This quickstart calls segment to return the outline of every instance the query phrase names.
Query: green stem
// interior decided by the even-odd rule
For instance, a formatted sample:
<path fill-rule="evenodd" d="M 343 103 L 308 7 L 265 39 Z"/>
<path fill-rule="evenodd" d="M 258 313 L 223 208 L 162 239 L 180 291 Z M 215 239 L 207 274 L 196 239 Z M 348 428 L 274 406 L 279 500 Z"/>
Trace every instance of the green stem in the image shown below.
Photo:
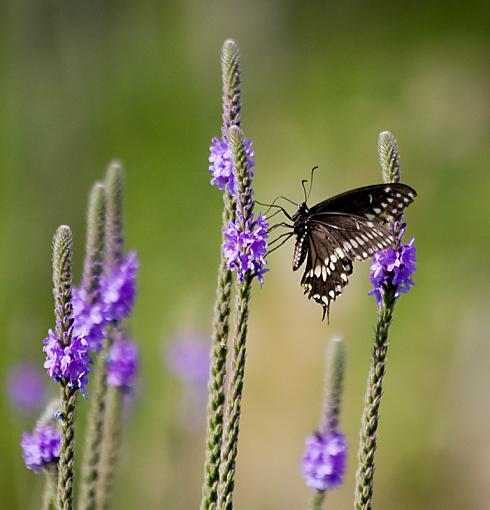
<path fill-rule="evenodd" d="M 48 465 L 43 469 L 45 476 L 45 484 L 44 488 L 42 505 L 41 510 L 55 510 L 56 506 L 56 494 L 57 472 L 57 466 L 53 463 L 52 465 Z"/>
<path fill-rule="evenodd" d="M 323 503 L 325 499 L 326 493 L 325 491 L 316 491 L 312 498 L 311 503 L 310 509 L 313 510 L 321 510 L 322 506 Z"/>
<path fill-rule="evenodd" d="M 75 408 L 78 389 L 69 386 L 66 381 L 61 381 L 61 427 L 62 431 L 61 438 L 61 446 L 58 470 L 57 503 L 57 510 L 72 510 L 73 506 L 73 476 L 75 432 L 74 428 Z"/>
<path fill-rule="evenodd" d="M 246 358 L 246 340 L 248 329 L 248 315 L 252 278 L 249 272 L 239 286 L 237 297 L 237 326 L 233 345 L 230 380 L 228 394 L 229 398 L 227 402 L 224 435 L 221 456 L 220 477 L 218 491 L 218 510 L 230 510 L 234 507 L 232 502 L 238 445 L 239 427 Z"/>
<path fill-rule="evenodd" d="M 232 272 L 227 268 L 225 260 L 222 256 L 220 263 L 213 323 L 212 348 L 210 374 L 208 386 L 209 398 L 207 416 L 206 451 L 205 468 L 205 477 L 202 492 L 201 510 L 210 510 L 216 507 L 219 477 L 220 458 L 223 430 L 223 420 L 225 400 L 226 363 L 230 311 Z M 230 203 L 225 194 L 225 204 L 223 214 L 223 225 L 227 224 L 232 215 Z"/>
<path fill-rule="evenodd" d="M 378 311 L 378 317 L 375 331 L 371 362 L 365 399 L 365 404 L 361 424 L 360 444 L 358 455 L 358 469 L 356 477 L 355 510 L 370 510 L 373 496 L 373 486 L 375 467 L 375 454 L 377 443 L 377 433 L 379 421 L 379 411 L 382 394 L 382 387 L 384 376 L 388 345 L 388 334 L 393 315 L 396 300 L 394 286 L 386 288 L 384 299 Z"/>
<path fill-rule="evenodd" d="M 122 431 L 121 425 L 122 403 L 122 396 L 121 391 L 117 387 L 109 385 L 106 392 L 107 403 L 105 416 L 99 474 L 96 499 L 96 506 L 97 510 L 104 510 L 109 508 L 111 493 L 117 463 Z"/>
<path fill-rule="evenodd" d="M 82 475 L 79 510 L 94 510 L 96 507 L 96 495 L 98 480 L 100 472 L 100 460 L 101 456 L 104 427 L 105 409 L 106 405 L 105 398 L 107 388 L 106 379 L 107 370 L 106 367 L 106 360 L 108 349 L 108 342 L 105 340 L 103 350 L 98 354 L 95 369 L 93 375 L 93 387 L 86 439 L 85 452 L 86 455 L 82 467 Z"/>

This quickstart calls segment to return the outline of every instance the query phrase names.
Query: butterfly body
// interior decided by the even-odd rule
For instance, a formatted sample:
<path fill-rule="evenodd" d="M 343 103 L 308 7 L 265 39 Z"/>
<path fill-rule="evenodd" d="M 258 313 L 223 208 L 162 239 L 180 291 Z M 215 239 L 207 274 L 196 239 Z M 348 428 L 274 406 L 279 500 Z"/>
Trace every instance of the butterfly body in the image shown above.
<path fill-rule="evenodd" d="M 353 269 L 352 263 L 354 259 L 364 260 L 373 256 L 375 252 L 393 246 L 395 241 L 393 236 L 383 223 L 389 220 L 398 219 L 403 211 L 415 198 L 416 192 L 408 186 L 401 184 L 380 184 L 352 190 L 333 197 L 309 208 L 305 202 L 301 203 L 293 217 L 293 231 L 296 238 L 292 267 L 294 271 L 298 270 L 306 260 L 306 266 L 300 283 L 309 299 L 313 299 L 323 307 L 324 316 L 328 313 L 330 304 L 341 294 Z"/>

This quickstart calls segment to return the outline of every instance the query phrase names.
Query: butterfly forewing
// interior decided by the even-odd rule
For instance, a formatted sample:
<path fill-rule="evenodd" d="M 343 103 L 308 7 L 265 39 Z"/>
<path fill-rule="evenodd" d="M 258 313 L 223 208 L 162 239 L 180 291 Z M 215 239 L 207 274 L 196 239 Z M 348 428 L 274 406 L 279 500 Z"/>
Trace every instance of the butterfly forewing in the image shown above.
<path fill-rule="evenodd" d="M 381 184 L 368 186 L 351 190 L 335 196 L 317 204 L 310 209 L 310 214 L 315 214 L 321 212 L 342 212 L 364 217 L 369 220 L 378 218 L 382 220 L 397 218 L 400 214 L 415 198 L 417 194 L 412 188 L 403 184 L 397 183 L 395 184 Z"/>
<path fill-rule="evenodd" d="M 341 213 L 319 213 L 310 216 L 309 223 L 313 232 L 312 235 L 318 232 L 318 236 L 322 236 L 322 232 L 328 232 L 338 246 L 343 250 L 347 257 L 363 260 L 373 256 L 378 251 L 393 245 L 394 239 L 391 233 L 378 222 L 367 220 L 363 217 Z"/>

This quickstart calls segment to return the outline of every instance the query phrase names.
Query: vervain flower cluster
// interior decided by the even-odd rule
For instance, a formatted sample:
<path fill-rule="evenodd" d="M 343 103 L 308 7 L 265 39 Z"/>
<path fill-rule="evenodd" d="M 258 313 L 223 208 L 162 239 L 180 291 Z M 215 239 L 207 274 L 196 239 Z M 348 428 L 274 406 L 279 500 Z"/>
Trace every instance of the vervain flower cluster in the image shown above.
<path fill-rule="evenodd" d="M 266 262 L 264 257 L 267 251 L 268 223 L 264 216 L 261 214 L 255 219 L 245 221 L 245 230 L 235 221 L 230 221 L 223 231 L 225 238 L 223 245 L 223 254 L 227 261 L 227 266 L 232 270 L 236 269 L 239 279 L 243 280 L 245 274 L 249 271 L 258 278 L 261 284 L 263 283 L 263 274 L 269 270 L 264 268 Z"/>
<path fill-rule="evenodd" d="M 221 190 L 227 190 L 231 195 L 235 195 L 235 190 L 233 168 L 231 150 L 224 135 L 220 138 L 212 137 L 212 143 L 210 147 L 209 166 L 209 170 L 212 175 L 211 184 L 216 186 Z M 251 170 L 255 164 L 254 158 L 255 154 L 252 148 L 253 140 L 245 140 L 244 143 L 247 159 L 247 164 L 252 177 L 253 173 Z"/>
<path fill-rule="evenodd" d="M 43 341 L 44 346 L 43 350 L 46 354 L 46 360 L 43 367 L 47 369 L 48 375 L 57 381 L 64 379 L 68 380 L 69 385 L 80 390 L 84 394 L 86 385 L 88 380 L 87 375 L 90 370 L 89 365 L 90 361 L 89 350 L 89 345 L 85 338 L 72 335 L 71 342 L 65 347 L 50 328 L 48 335 Z"/>
<path fill-rule="evenodd" d="M 168 368 L 172 373 L 182 384 L 181 406 L 183 421 L 189 430 L 196 431 L 201 430 L 205 415 L 206 403 L 208 397 L 207 388 L 210 362 L 209 351 L 209 341 L 201 334 L 195 331 L 182 331 L 171 338 L 165 351 L 165 361 Z"/>
<path fill-rule="evenodd" d="M 100 282 L 101 288 L 99 301 L 91 304 L 86 290 L 82 288 L 73 288 L 73 311 L 75 319 L 74 326 L 74 334 L 86 338 L 91 350 L 97 351 L 101 349 L 105 326 L 115 321 L 119 321 L 129 316 L 135 299 L 135 283 L 138 264 L 136 252 L 131 251 L 119 265 L 108 275 L 103 275 Z"/>
<path fill-rule="evenodd" d="M 47 390 L 43 373 L 36 365 L 29 363 L 21 363 L 12 368 L 9 374 L 7 387 L 9 399 L 12 406 L 24 413 L 29 414 L 39 410 L 45 405 L 47 396 Z"/>
<path fill-rule="evenodd" d="M 343 480 L 345 469 L 347 449 L 343 434 L 335 432 L 327 432 L 323 433 L 317 432 L 308 437 L 305 442 L 305 451 L 302 464 L 302 475 L 306 483 L 309 487 L 318 491 L 324 491 L 329 490 L 341 484 Z"/>
<path fill-rule="evenodd" d="M 397 239 L 397 247 L 395 250 L 391 248 L 387 248 L 376 253 L 373 258 L 373 261 L 370 267 L 370 279 L 374 288 L 369 292 L 369 295 L 375 295 L 378 306 L 382 302 L 384 293 L 387 285 L 392 285 L 396 287 L 395 297 L 399 297 L 400 293 L 407 293 L 411 286 L 415 285 L 412 276 L 416 269 L 416 249 L 414 245 L 415 240 L 412 236 L 408 243 L 402 244 L 401 240 L 404 234 L 406 226 L 405 224 L 397 224 L 394 230 L 399 232 Z"/>
<path fill-rule="evenodd" d="M 107 384 L 118 387 L 124 390 L 131 388 L 138 368 L 138 349 L 135 343 L 126 338 L 122 337 L 114 341 L 110 347 L 108 357 L 108 361 Z"/>
<path fill-rule="evenodd" d="M 253 201 L 251 197 L 253 193 L 251 186 L 247 191 L 247 212 L 242 211 L 240 191 L 235 189 L 236 176 L 233 167 L 231 148 L 223 135 L 222 139 L 212 138 L 211 153 L 209 160 L 211 164 L 209 168 L 213 175 L 211 183 L 221 189 L 226 189 L 231 195 L 237 206 L 235 218 L 229 220 L 223 229 L 224 238 L 223 247 L 223 255 L 227 262 L 227 267 L 232 270 L 236 270 L 239 278 L 242 281 L 247 273 L 257 277 L 262 285 L 263 281 L 263 274 L 267 271 L 264 267 L 266 262 L 265 255 L 267 251 L 268 223 L 264 216 L 253 217 Z M 252 168 L 255 163 L 252 158 L 254 157 L 251 140 L 243 140 L 243 148 L 245 152 L 245 163 L 248 183 L 251 183 L 253 175 Z"/>
<path fill-rule="evenodd" d="M 34 429 L 33 434 L 23 433 L 22 438 L 21 445 L 23 452 L 23 456 L 26 467 L 32 470 L 38 475 L 42 468 L 51 463 L 56 463 L 60 457 L 61 439 L 60 434 L 56 428 L 50 425 L 40 425 Z"/>
<path fill-rule="evenodd" d="M 102 277 L 100 298 L 98 302 L 89 305 L 87 293 L 84 289 L 73 289 L 73 300 L 74 322 L 72 338 L 70 344 L 64 347 L 53 331 L 49 330 L 48 337 L 43 340 L 46 359 L 44 366 L 47 370 L 49 376 L 58 381 L 62 378 L 68 379 L 70 385 L 85 393 L 90 361 L 89 350 L 99 351 L 105 334 L 104 329 L 115 321 L 120 321 L 128 316 L 132 308 L 135 297 L 135 281 L 138 264 L 135 252 L 130 252 L 120 265 L 107 276 Z M 133 344 L 129 348 L 125 343 L 124 347 L 115 346 L 113 356 L 109 358 L 109 373 L 112 382 L 119 380 L 118 386 L 129 381 L 129 373 L 135 374 L 137 363 L 137 348 Z"/>

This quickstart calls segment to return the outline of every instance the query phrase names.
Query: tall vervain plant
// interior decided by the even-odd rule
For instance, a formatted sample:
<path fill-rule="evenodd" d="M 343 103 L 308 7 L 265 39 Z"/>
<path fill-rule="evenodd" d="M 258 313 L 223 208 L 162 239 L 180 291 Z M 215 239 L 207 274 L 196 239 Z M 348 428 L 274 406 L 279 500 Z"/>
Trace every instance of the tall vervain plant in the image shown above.
<path fill-rule="evenodd" d="M 305 443 L 305 450 L 302 465 L 302 475 L 307 485 L 315 491 L 309 507 L 313 510 L 320 510 L 327 491 L 331 490 L 342 483 L 345 470 L 347 448 L 343 434 L 338 430 L 345 365 L 345 348 L 343 342 L 340 338 L 335 338 L 330 343 L 327 349 L 327 357 L 325 375 L 324 405 L 319 430 L 308 437 Z"/>
<path fill-rule="evenodd" d="M 44 351 L 46 355 L 45 367 L 49 375 L 60 383 L 61 403 L 60 419 L 61 429 L 61 447 L 58 468 L 57 497 L 57 510 L 71 510 L 73 506 L 73 468 L 75 452 L 74 438 L 75 434 L 74 425 L 76 402 L 78 389 L 84 394 L 90 362 L 88 341 L 82 337 L 73 335 L 72 274 L 72 234 L 69 227 L 62 225 L 56 231 L 53 241 L 53 288 L 56 322 L 55 331 L 49 330 L 49 335 L 44 341 Z"/>
<path fill-rule="evenodd" d="M 120 163 L 112 162 L 108 169 L 105 181 L 106 203 L 105 232 L 105 247 L 106 261 L 104 274 L 102 280 L 102 297 L 108 320 L 105 330 L 106 336 L 103 376 L 105 389 L 103 435 L 96 494 L 96 509 L 106 509 L 109 505 L 111 492 L 120 446 L 122 419 L 122 401 L 124 394 L 131 390 L 137 370 L 138 350 L 135 344 L 126 338 L 123 321 L 130 314 L 135 296 L 135 280 L 138 263 L 135 252 L 131 252 L 125 257 L 123 249 L 123 223 L 122 219 L 123 199 L 123 170 Z"/>
<path fill-rule="evenodd" d="M 369 293 L 375 295 L 378 308 L 374 339 L 363 414 L 361 422 L 360 441 L 358 456 L 358 466 L 356 478 L 355 510 L 370 510 L 373 496 L 373 484 L 375 469 L 375 454 L 377 443 L 377 432 L 379 420 L 379 409 L 383 392 L 382 388 L 385 370 L 390 328 L 396 303 L 400 293 L 406 293 L 413 284 L 412 275 L 415 270 L 415 247 L 413 238 L 404 245 L 402 241 L 406 226 L 402 222 L 402 212 L 389 226 L 395 237 L 396 243 L 395 247 L 382 250 L 375 254 L 371 268 L 371 282 L 375 288 Z M 378 147 L 383 180 L 387 184 L 400 182 L 399 152 L 395 137 L 389 132 L 384 132 L 379 135 Z"/>
<path fill-rule="evenodd" d="M 210 372 L 208 386 L 209 398 L 208 402 L 204 478 L 202 491 L 201 510 L 211 509 L 216 507 L 219 476 L 220 456 L 222 441 L 225 398 L 226 363 L 230 312 L 231 308 L 232 270 L 227 267 L 225 257 L 221 256 L 218 271 L 218 277 L 214 310 Z M 223 190 L 224 206 L 222 216 L 222 223 L 225 227 L 234 218 L 235 204 L 233 198 L 233 179 L 230 150 L 228 144 L 228 130 L 233 125 L 240 126 L 241 101 L 240 78 L 240 56 L 237 44 L 231 40 L 226 40 L 221 51 L 221 60 L 223 91 L 223 122 L 221 139 L 213 138 L 210 150 L 210 170 L 213 176 L 210 183 Z"/>
<path fill-rule="evenodd" d="M 83 510 L 94 510 L 96 501 L 96 490 L 100 467 L 99 463 L 102 444 L 103 426 L 105 410 L 107 342 L 103 342 L 102 351 L 96 355 L 92 386 L 91 404 L 89 413 L 83 465 L 82 465 L 79 508 Z M 104 185 L 97 182 L 92 189 L 89 200 L 87 223 L 87 239 L 82 288 L 86 294 L 89 306 L 95 307 L 101 302 L 101 277 L 104 269 L 105 247 L 105 227 L 106 197 Z"/>
<path fill-rule="evenodd" d="M 236 327 L 232 349 L 229 387 L 226 405 L 225 425 L 221 454 L 218 493 L 218 508 L 230 510 L 233 506 L 232 501 L 234 486 L 235 468 L 238 449 L 238 439 L 246 355 L 246 341 L 248 329 L 248 314 L 251 286 L 254 277 L 258 278 L 262 284 L 265 261 L 264 257 L 267 249 L 266 243 L 268 223 L 261 214 L 256 219 L 253 214 L 254 204 L 252 197 L 252 174 L 249 162 L 247 144 L 239 127 L 231 126 L 228 133 L 232 157 L 236 199 L 236 214 L 235 221 L 230 221 L 224 231 L 226 239 L 223 245 L 223 253 L 227 260 L 227 266 L 238 273 L 235 319 Z"/>

